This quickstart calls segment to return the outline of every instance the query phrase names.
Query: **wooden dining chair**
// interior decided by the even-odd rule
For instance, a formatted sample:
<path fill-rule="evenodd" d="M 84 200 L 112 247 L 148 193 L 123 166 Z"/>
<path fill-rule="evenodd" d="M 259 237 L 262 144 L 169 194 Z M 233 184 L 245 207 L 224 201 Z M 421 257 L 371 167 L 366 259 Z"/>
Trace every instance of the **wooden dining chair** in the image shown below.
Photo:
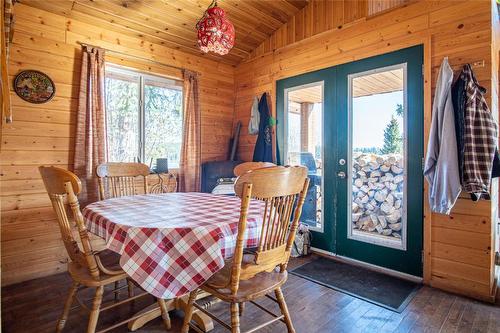
<path fill-rule="evenodd" d="M 155 194 L 168 193 L 172 193 L 177 191 L 177 176 L 173 173 L 156 173 L 157 179 L 156 183 L 149 187 L 148 188 L 148 193 Z"/>
<path fill-rule="evenodd" d="M 300 166 L 295 167 L 274 167 L 252 170 L 239 177 L 235 185 L 236 194 L 241 198 L 240 215 L 234 257 L 227 261 L 223 269 L 214 274 L 200 289 L 211 294 L 221 300 L 230 303 L 231 315 L 231 324 L 226 323 L 195 302 L 199 289 L 190 293 L 182 329 L 182 333 L 187 333 L 190 327 L 199 332 L 199 328 L 195 324 L 191 324 L 191 318 L 194 307 L 205 313 L 233 333 L 240 333 L 240 327 L 239 318 L 242 314 L 244 302 L 250 302 L 275 317 L 274 318 L 250 330 L 252 332 L 280 320 L 284 322 L 289 332 L 295 332 L 284 298 L 281 287 L 287 281 L 287 266 L 295 237 L 303 204 L 309 183 L 307 176 L 307 168 Z M 255 249 L 244 250 L 245 235 L 249 205 L 252 199 L 263 201 L 263 217 L 262 228 L 258 245 Z M 265 296 L 278 303 L 282 315 L 276 315 L 254 301 Z M 267 294 L 274 292 L 275 298 Z"/>
<path fill-rule="evenodd" d="M 123 196 L 149 193 L 147 181 L 147 177 L 150 173 L 150 169 L 147 165 L 140 163 L 107 162 L 97 166 L 96 171 L 98 177 L 99 189 L 99 195 L 101 200 Z M 139 188 L 141 192 L 137 192 Z"/>
<path fill-rule="evenodd" d="M 40 166 L 39 170 L 57 218 L 63 242 L 69 257 L 68 271 L 72 279 L 72 285 L 65 303 L 63 313 L 57 324 L 56 332 L 61 332 L 65 325 L 72 304 L 75 298 L 81 306 L 90 312 L 87 333 L 95 333 L 99 313 L 150 294 L 145 292 L 132 296 L 129 283 L 129 298 L 120 301 L 115 297 L 111 304 L 102 305 L 104 288 L 109 285 L 114 287 L 115 283 L 122 280 L 131 281 L 128 276 L 117 264 L 105 266 L 103 262 L 104 258 L 101 252 L 94 251 L 81 213 L 77 196 L 81 190 L 81 183 L 78 177 L 71 172 L 57 167 L 48 167 Z M 95 288 L 96 292 L 89 309 L 78 297 L 78 292 L 85 288 Z M 166 302 L 161 299 L 157 299 L 162 313 L 163 321 L 167 329 L 171 327 Z M 78 234 L 81 247 L 73 235 L 73 226 L 67 212 L 68 206 L 72 213 Z M 104 332 L 138 318 L 135 316 L 98 332 Z M 122 288 L 113 288 L 112 292 L 116 295 Z"/>
<path fill-rule="evenodd" d="M 238 177 L 251 170 L 262 168 L 277 166 L 273 163 L 269 162 L 245 162 L 238 165 L 233 169 L 233 173 L 234 173 L 236 177 Z"/>

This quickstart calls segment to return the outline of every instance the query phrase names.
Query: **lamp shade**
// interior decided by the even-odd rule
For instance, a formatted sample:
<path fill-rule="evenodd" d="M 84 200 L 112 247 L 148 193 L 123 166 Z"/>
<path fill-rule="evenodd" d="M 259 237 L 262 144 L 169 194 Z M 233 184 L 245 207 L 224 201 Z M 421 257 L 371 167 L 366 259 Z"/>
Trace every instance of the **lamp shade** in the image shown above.
<path fill-rule="evenodd" d="M 234 45 L 235 35 L 234 25 L 226 18 L 225 11 L 216 5 L 207 9 L 207 10 L 196 26 L 198 33 L 198 45 L 201 50 L 206 53 L 209 52 L 213 52 L 221 55 L 225 55 L 231 50 Z"/>

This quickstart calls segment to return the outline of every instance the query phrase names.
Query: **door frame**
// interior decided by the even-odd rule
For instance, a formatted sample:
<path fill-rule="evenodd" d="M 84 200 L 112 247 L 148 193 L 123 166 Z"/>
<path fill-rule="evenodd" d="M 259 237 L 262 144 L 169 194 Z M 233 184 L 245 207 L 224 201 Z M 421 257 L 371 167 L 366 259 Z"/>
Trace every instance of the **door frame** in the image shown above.
<path fill-rule="evenodd" d="M 347 51 L 340 58 L 333 58 L 330 64 L 321 66 L 334 66 L 343 64 L 350 61 L 363 59 L 418 45 L 423 45 L 423 94 L 424 126 L 423 130 L 424 142 L 424 157 L 427 150 L 427 146 L 430 130 L 430 124 L 432 105 L 432 36 L 426 34 L 408 36 L 393 43 L 380 42 L 377 47 L 372 47 L 364 49 L 361 53 L 356 50 Z M 428 200 L 424 200 L 423 231 L 423 283 L 427 284 L 431 284 L 432 273 L 431 260 L 431 246 L 432 216 Z M 272 83 L 275 101 L 275 117 L 280 107 L 277 95 L 279 88 L 279 81 L 288 77 L 319 70 L 326 67 L 320 67 L 310 64 L 296 70 L 288 70 L 286 75 L 281 74 L 280 71 L 272 73 Z M 317 249 L 312 249 L 321 254 L 334 257 L 335 253 Z M 424 199 L 428 194 L 428 184 L 424 181 Z M 380 268 L 382 271 L 386 268 Z"/>

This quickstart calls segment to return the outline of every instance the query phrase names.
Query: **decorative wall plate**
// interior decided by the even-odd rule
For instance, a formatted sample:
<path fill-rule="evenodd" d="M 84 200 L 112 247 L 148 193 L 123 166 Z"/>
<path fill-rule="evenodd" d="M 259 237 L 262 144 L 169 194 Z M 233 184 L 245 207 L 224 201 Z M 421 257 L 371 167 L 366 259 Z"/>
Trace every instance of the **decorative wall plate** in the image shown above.
<path fill-rule="evenodd" d="M 17 74 L 14 81 L 14 90 L 19 97 L 28 102 L 38 104 L 47 102 L 55 95 L 55 86 L 53 81 L 44 73 L 34 70 L 25 70 Z"/>

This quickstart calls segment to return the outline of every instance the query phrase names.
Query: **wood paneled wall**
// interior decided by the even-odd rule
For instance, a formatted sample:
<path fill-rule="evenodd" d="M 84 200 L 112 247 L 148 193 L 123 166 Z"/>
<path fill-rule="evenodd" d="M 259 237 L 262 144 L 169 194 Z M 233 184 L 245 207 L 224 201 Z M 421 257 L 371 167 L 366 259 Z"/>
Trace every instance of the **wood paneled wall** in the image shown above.
<path fill-rule="evenodd" d="M 500 9 L 496 1 L 492 1 L 491 4 L 492 8 L 491 12 L 492 30 L 492 46 L 491 50 L 492 54 L 492 75 L 491 104 L 491 108 L 498 123 L 500 116 L 500 36 Z M 499 209 L 500 202 L 497 201 L 497 205 L 492 205 L 491 209 L 492 211 L 492 217 L 495 218 L 492 225 L 492 233 L 496 235 L 492 241 L 492 249 L 496 252 L 500 252 L 500 240 Z M 495 182 L 495 188 L 491 190 L 498 194 L 499 194 L 498 200 L 500 201 L 500 195 L 499 182 Z M 497 266 L 495 277 L 498 285 L 498 283 L 500 276 L 500 266 Z"/>
<path fill-rule="evenodd" d="M 253 97 L 266 91 L 270 92 L 275 106 L 275 86 L 276 80 L 384 53 L 419 44 L 424 44 L 424 93 L 426 134 L 427 139 L 430 120 L 432 95 L 440 64 L 444 56 L 448 56 L 452 67 L 457 71 L 466 63 L 484 62 L 484 66 L 475 67 L 474 71 L 481 84 L 488 89 L 487 99 L 494 113 L 498 115 L 498 103 L 492 103 L 492 83 L 497 77 L 491 73 L 496 70 L 492 63 L 492 18 L 490 1 L 416 1 L 370 17 L 358 17 L 356 13 L 360 10 L 359 3 L 352 1 L 334 1 L 334 8 L 343 8 L 337 11 L 328 9 L 328 20 L 324 20 L 323 11 L 331 5 L 330 1 L 314 0 L 294 17 L 291 21 L 257 49 L 253 57 L 237 67 L 235 76 L 236 88 L 235 121 L 248 122 Z M 460 198 L 450 217 L 428 213 L 428 206 L 425 210 L 424 233 L 425 264 L 424 273 L 425 282 L 437 287 L 491 301 L 494 285 L 494 273 L 492 244 L 497 202 L 497 196 L 493 194 L 493 200 L 474 203 L 465 196 Z M 251 160 L 256 137 L 244 131 L 240 140 L 239 153 L 243 160 Z M 494 182 L 493 189 L 498 185 Z"/>
<path fill-rule="evenodd" d="M 234 112 L 234 67 L 190 54 L 184 53 L 74 20 L 20 4 L 15 4 L 16 25 L 9 66 L 10 80 L 21 70 L 34 69 L 47 73 L 56 84 L 56 96 L 46 104 L 31 104 L 23 101 L 12 92 L 12 99 L 14 123 L 3 125 L 1 157 L 1 237 L 2 281 L 3 285 L 51 274 L 65 270 L 66 257 L 50 203 L 37 170 L 38 165 L 56 165 L 66 168 L 72 167 L 81 52 L 77 41 L 100 46 L 132 55 L 200 72 L 200 98 L 202 114 L 202 161 L 226 159 Z M 157 64 L 121 58 L 109 53 L 108 60 L 141 70 L 177 77 L 181 76 L 180 71 Z"/>
<path fill-rule="evenodd" d="M 335 1 L 325 0 L 310 0 L 310 3 L 294 16 L 251 53 L 249 59 L 262 55 L 268 52 L 300 41 L 330 30 L 344 27 L 358 20 L 363 20 L 368 16 L 374 15 L 402 5 L 409 2 L 411 0 L 339 0 Z"/>
<path fill-rule="evenodd" d="M 16 5 L 16 29 L 9 67 L 11 78 L 21 69 L 37 69 L 49 74 L 56 83 L 57 90 L 55 98 L 47 104 L 37 105 L 24 102 L 11 92 L 15 122 L 3 125 L 1 158 L 2 260 L 2 285 L 64 271 L 66 259 L 55 220 L 36 168 L 40 163 L 71 167 L 80 64 L 80 48 L 76 41 L 84 42 L 200 72 L 202 116 L 202 160 L 225 159 L 233 120 L 248 123 L 253 96 L 269 91 L 275 102 L 275 82 L 279 79 L 419 44 L 425 44 L 425 122 L 429 125 L 432 94 L 442 57 L 447 55 L 454 69 L 459 70 L 463 64 L 484 61 L 484 65 L 474 69 L 479 81 L 490 91 L 487 95 L 492 111 L 498 116 L 498 25 L 490 1 L 419 1 L 410 3 L 406 0 L 382 1 L 334 1 L 312 0 L 309 5 L 256 49 L 249 59 L 236 68 L 105 29 L 20 4 Z M 465 197 L 460 198 L 450 217 L 426 213 L 425 228 L 425 281 L 434 286 L 491 301 L 494 283 L 493 268 L 494 229 L 497 203 L 494 195 L 493 201 L 473 203 Z M 113 56 L 109 59 L 125 66 L 176 77 L 180 72 L 163 66 Z M 251 160 L 255 139 L 244 131 L 241 136 L 239 150 L 241 159 Z"/>

